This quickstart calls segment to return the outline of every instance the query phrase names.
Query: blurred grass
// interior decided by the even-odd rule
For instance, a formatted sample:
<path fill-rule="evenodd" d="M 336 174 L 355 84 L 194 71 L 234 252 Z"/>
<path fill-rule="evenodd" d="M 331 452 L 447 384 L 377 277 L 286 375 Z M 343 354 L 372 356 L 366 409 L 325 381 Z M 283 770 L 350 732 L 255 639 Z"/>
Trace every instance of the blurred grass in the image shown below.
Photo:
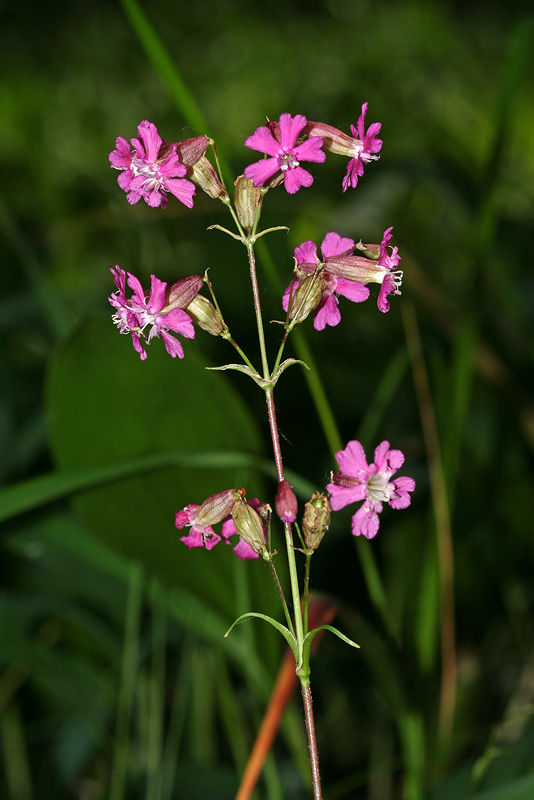
<path fill-rule="evenodd" d="M 132 136 L 140 119 L 151 118 L 169 141 L 208 131 L 236 175 L 250 161 L 242 142 L 263 121 L 288 110 L 347 129 L 367 99 L 369 120 L 382 120 L 384 147 L 379 164 L 370 164 L 355 193 L 340 194 L 344 160 L 330 157 L 307 192 L 266 198 L 265 226 L 289 223 L 290 234 L 270 236 L 262 280 L 266 320 L 280 316 L 275 280 L 287 282 L 294 246 L 308 237 L 320 242 L 328 230 L 372 242 L 392 223 L 403 260 L 405 286 L 385 318 L 370 301 L 355 309 L 341 299 L 342 325 L 319 336 L 309 325 L 304 333 L 333 414 L 326 433 L 304 379 L 295 369 L 279 386 L 277 401 L 287 463 L 303 486 L 323 487 L 334 462 L 329 451 L 357 435 L 369 451 L 384 437 L 406 452 L 406 471 L 419 482 L 410 511 L 386 515 L 374 543 L 351 541 L 349 511 L 336 516 L 312 575 L 316 587 L 337 597 L 342 630 L 362 644 L 361 656 L 325 639 L 312 667 L 325 798 L 530 797 L 532 790 L 533 627 L 532 469 L 534 436 L 532 311 L 534 288 L 529 262 L 534 191 L 532 19 L 528 4 L 389 2 L 218 2 L 141 4 L 151 28 L 135 13 L 137 2 L 102 2 L 89 4 L 19 2 L 6 7 L 1 31 L 0 142 L 6 166 L 0 208 L 2 275 L 0 385 L 0 477 L 17 514 L 2 523 L 0 685 L 2 770 L 0 796 L 15 800 L 107 797 L 120 762 L 112 753 L 129 743 L 119 784 L 127 798 L 232 797 L 280 659 L 280 645 L 249 625 L 222 640 L 228 616 L 260 602 L 276 602 L 254 566 L 198 558 L 162 545 L 165 536 L 121 526 L 111 489 L 104 506 L 93 486 L 100 470 L 122 464 L 117 451 L 93 463 L 89 478 L 59 457 L 57 413 L 74 421 L 68 432 L 74 455 L 91 447 L 94 429 L 113 443 L 114 418 L 134 428 L 139 405 L 151 403 L 146 366 L 160 387 L 161 368 L 139 363 L 109 323 L 109 344 L 99 318 L 108 315 L 109 263 L 118 263 L 146 279 L 153 271 L 168 281 L 209 268 L 218 296 L 239 342 L 252 337 L 240 248 L 206 226 L 225 221 L 216 203 L 199 197 L 191 213 L 171 205 L 165 213 L 127 205 L 106 160 L 117 135 Z M 443 657 L 439 642 L 444 608 L 438 543 L 440 502 L 451 517 L 457 660 L 456 708 L 448 743 L 438 736 Z M 299 715 L 292 705 L 257 798 L 308 797 Z M 401 309 L 414 308 L 439 449 L 429 448 L 409 364 Z M 106 412 L 107 371 L 99 371 L 90 342 L 131 364 L 128 389 Z M 152 479 L 141 481 L 171 526 L 184 487 Z M 67 347 L 77 368 L 45 406 L 43 382 Z M 234 385 L 265 438 L 263 400 L 236 375 Z M 190 345 L 216 364 L 229 359 L 224 344 L 199 337 Z M 76 488 L 85 488 L 85 505 L 101 506 L 99 519 L 64 500 Z M 364 587 L 362 568 L 372 570 L 379 566 L 372 601 Z M 100 379 L 98 419 L 91 421 L 91 389 Z M 274 487 L 264 470 L 253 478 L 268 494 Z M 235 433 L 234 453 L 255 450 Z M 109 549 L 109 527 L 124 554 Z M 436 501 L 435 474 L 442 475 L 441 500 Z M 389 743 L 377 763 L 376 739 Z M 144 423 L 138 441 L 150 440 Z M 245 479 L 246 464 L 232 473 Z M 86 393 L 84 418 L 76 418 Z"/>

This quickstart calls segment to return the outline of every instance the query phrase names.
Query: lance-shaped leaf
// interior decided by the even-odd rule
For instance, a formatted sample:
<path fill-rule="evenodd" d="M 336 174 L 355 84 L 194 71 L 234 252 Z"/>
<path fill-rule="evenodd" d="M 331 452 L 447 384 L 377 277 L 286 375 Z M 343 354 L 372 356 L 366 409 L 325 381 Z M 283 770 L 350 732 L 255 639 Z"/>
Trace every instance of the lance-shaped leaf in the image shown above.
<path fill-rule="evenodd" d="M 235 620 L 231 627 L 226 632 L 224 635 L 225 639 L 236 625 L 249 618 L 259 618 L 271 624 L 286 640 L 297 662 L 297 642 L 294 636 L 288 628 L 269 616 L 258 612 L 246 612 Z M 319 627 L 316 631 L 320 630 Z"/>
<path fill-rule="evenodd" d="M 302 660 L 298 667 L 299 669 L 303 664 L 308 665 L 309 661 L 310 651 L 313 639 L 317 633 L 323 630 L 328 630 L 334 634 L 343 641 L 353 647 L 357 648 L 361 647 L 333 626 L 325 624 L 327 625 L 322 625 L 308 632 L 304 639 L 302 651 Z"/>

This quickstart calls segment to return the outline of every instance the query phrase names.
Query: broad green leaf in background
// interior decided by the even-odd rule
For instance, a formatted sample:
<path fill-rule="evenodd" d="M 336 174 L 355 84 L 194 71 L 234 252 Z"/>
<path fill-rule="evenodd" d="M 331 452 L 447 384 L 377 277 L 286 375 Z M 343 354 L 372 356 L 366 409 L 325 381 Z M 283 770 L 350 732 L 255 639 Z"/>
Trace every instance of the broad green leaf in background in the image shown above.
<path fill-rule="evenodd" d="M 199 356 L 194 342 L 186 342 L 186 357 L 181 361 L 171 359 L 157 340 L 150 346 L 147 361 L 141 362 L 132 349 L 129 337 L 119 337 L 108 319 L 93 318 L 80 326 L 58 349 L 49 369 L 47 392 L 50 437 L 57 464 L 62 469 L 89 467 L 171 451 L 198 452 L 232 448 L 255 453 L 261 449 L 259 433 L 249 411 L 224 375 L 204 370 L 206 362 Z M 210 553 L 203 548 L 190 551 L 180 542 L 180 534 L 174 527 L 174 513 L 189 503 L 201 503 L 207 496 L 227 488 L 244 486 L 252 498 L 258 491 L 258 479 L 245 469 L 190 470 L 181 466 L 88 491 L 74 500 L 75 507 L 92 532 L 125 553 L 137 559 L 169 581 L 191 589 L 232 617 L 249 609 L 235 608 L 232 587 L 232 551 L 221 545 Z M 252 602 L 273 594 L 265 591 L 270 577 L 261 563 L 242 564 L 258 591 Z"/>

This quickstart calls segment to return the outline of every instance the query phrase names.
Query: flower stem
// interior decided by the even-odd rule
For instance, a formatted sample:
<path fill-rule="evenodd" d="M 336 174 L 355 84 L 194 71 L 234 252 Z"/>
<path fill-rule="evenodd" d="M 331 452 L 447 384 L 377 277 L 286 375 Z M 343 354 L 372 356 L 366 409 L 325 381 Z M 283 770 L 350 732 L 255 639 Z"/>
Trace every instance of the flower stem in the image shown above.
<path fill-rule="evenodd" d="M 293 606 L 294 630 L 297 641 L 298 656 L 297 661 L 297 673 L 301 682 L 306 726 L 314 791 L 314 800 L 321 800 L 322 796 L 321 790 L 318 755 L 315 733 L 315 728 L 309 678 L 309 663 L 303 663 L 304 628 L 303 623 L 303 614 L 300 602 L 300 591 L 291 524 L 286 522 L 284 528 Z M 248 240 L 247 245 L 250 273 L 264 378 L 269 381 L 270 375 L 266 350 L 259 292 L 256 270 L 253 241 Z M 265 390 L 268 418 L 277 478 L 279 483 L 285 479 L 272 385 Z"/>
<path fill-rule="evenodd" d="M 315 732 L 315 728 L 311 690 L 309 680 L 305 680 L 301 678 L 301 688 L 304 707 L 304 711 L 309 748 L 313 790 L 314 794 L 314 800 L 322 800 L 322 795 L 317 746 Z"/>

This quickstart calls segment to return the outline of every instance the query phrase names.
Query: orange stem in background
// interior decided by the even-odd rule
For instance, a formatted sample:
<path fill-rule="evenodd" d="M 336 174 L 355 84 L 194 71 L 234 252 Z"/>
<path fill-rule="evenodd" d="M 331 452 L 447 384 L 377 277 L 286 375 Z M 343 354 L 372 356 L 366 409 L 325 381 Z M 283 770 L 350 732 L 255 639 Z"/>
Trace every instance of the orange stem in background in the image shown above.
<path fill-rule="evenodd" d="M 249 800 L 255 788 L 267 756 L 272 746 L 280 726 L 282 716 L 291 696 L 299 682 L 295 669 L 295 660 L 288 647 L 284 656 L 282 663 L 268 706 L 258 733 L 238 791 L 234 800 Z M 334 618 L 337 612 L 337 607 L 332 601 L 316 596 L 310 596 L 309 611 L 309 626 L 310 630 L 325 624 L 329 624 Z M 315 652 L 323 632 L 319 632 L 313 639 L 311 653 Z"/>

